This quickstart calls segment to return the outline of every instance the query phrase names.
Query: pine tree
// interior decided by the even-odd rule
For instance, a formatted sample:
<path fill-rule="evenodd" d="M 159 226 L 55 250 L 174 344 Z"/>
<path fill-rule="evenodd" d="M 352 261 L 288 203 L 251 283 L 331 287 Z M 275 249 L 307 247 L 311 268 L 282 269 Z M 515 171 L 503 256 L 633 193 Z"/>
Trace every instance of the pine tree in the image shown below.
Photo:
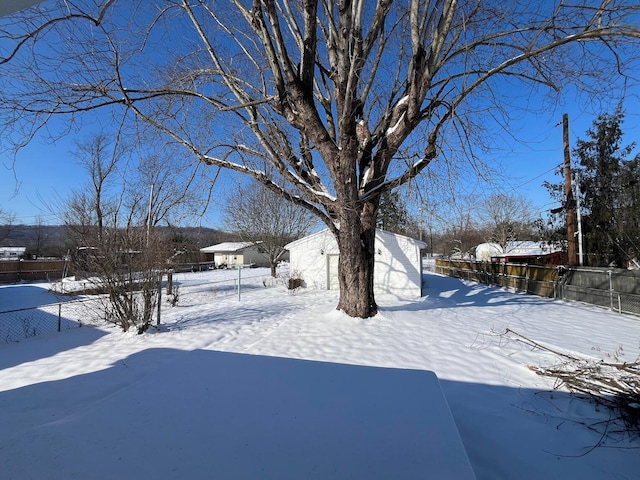
<path fill-rule="evenodd" d="M 406 235 L 409 229 L 408 220 L 408 212 L 405 204 L 397 191 L 387 191 L 382 194 L 378 211 L 377 227 L 395 233 Z"/>
<path fill-rule="evenodd" d="M 640 156 L 628 160 L 636 144 L 623 146 L 621 142 L 623 134 L 621 127 L 624 119 L 624 113 L 619 109 L 612 114 L 600 114 L 587 132 L 588 140 L 577 140 L 573 154 L 579 161 L 580 186 L 583 196 L 582 204 L 585 214 L 583 221 L 584 243 L 586 252 L 595 259 L 598 265 L 613 265 L 625 268 L 638 254 L 638 221 L 640 190 L 638 183 L 640 171 L 638 167 Z"/>

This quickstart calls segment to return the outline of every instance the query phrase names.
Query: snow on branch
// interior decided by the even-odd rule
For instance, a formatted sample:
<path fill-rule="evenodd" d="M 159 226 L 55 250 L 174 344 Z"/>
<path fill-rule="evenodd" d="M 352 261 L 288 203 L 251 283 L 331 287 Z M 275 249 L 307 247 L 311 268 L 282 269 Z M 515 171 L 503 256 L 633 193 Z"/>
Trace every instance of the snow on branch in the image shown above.
<path fill-rule="evenodd" d="M 307 189 L 307 190 L 312 196 L 324 198 L 332 202 L 334 202 L 338 199 L 325 190 L 318 190 L 314 188 L 306 181 L 304 179 L 294 172 L 289 172 L 296 180 L 298 185 L 303 187 Z M 316 174 L 314 169 L 311 173 L 317 177 L 317 173 Z"/>

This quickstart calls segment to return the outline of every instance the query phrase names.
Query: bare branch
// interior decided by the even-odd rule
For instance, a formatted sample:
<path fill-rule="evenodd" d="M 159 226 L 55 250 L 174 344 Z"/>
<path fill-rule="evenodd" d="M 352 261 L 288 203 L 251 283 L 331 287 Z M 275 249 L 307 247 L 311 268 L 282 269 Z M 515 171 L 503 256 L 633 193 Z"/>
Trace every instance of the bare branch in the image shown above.
<path fill-rule="evenodd" d="M 342 270 L 354 274 L 339 283 L 347 290 L 369 275 L 354 276 L 360 262 L 368 263 L 380 198 L 384 193 L 412 182 L 437 158 L 454 163 L 467 162 L 478 174 L 482 147 L 489 144 L 494 123 L 508 130 L 510 111 L 519 105 L 501 87 L 505 81 L 524 89 L 542 87 L 557 99 L 567 85 L 592 95 L 615 95 L 610 87 L 619 74 L 630 88 L 638 59 L 640 6 L 633 0 L 577 0 L 570 2 L 505 2 L 442 0 L 354 0 L 342 3 L 325 0 L 222 0 L 214 5 L 204 0 L 116 2 L 109 0 L 64 1 L 33 16 L 17 15 L 0 23 L 0 111 L 4 136 L 25 143 L 54 115 L 65 115 L 76 121 L 92 110 L 136 118 L 180 145 L 201 163 L 246 174 L 323 219 L 349 254 L 341 256 Z M 358 307 L 365 316 L 376 310 L 372 295 Z M 283 181 L 273 181 L 272 171 Z"/>

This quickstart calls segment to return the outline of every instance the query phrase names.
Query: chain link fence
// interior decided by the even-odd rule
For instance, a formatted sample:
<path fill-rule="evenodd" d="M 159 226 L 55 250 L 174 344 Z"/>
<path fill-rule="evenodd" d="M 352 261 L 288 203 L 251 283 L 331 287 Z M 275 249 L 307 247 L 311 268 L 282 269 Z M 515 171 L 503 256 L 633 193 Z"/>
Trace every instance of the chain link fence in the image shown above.
<path fill-rule="evenodd" d="M 621 313 L 640 315 L 640 271 L 630 270 L 602 268 L 570 268 L 562 272 L 558 287 L 558 298 L 571 301 L 579 301 L 596 305 Z"/>
<path fill-rule="evenodd" d="M 80 327 L 84 325 L 114 325 L 113 317 L 108 299 L 105 295 L 94 295 L 90 293 L 96 290 L 95 283 L 88 281 L 75 282 L 73 287 L 56 284 L 51 288 L 58 293 L 71 294 L 75 291 L 80 291 L 89 297 L 81 300 L 73 300 L 45 305 L 38 307 L 9 310 L 0 312 L 0 343 L 16 342 L 39 335 L 53 333 Z M 242 294 L 254 289 L 261 289 L 285 283 L 286 276 L 274 278 L 264 272 L 254 273 L 252 269 L 231 269 L 218 273 L 218 277 L 213 280 L 208 272 L 180 273 L 165 273 L 161 286 L 158 290 L 158 308 L 154 313 L 155 323 L 161 323 L 163 310 L 177 304 L 191 305 L 207 301 L 213 301 L 217 298 L 235 296 L 240 300 Z"/>
<path fill-rule="evenodd" d="M 286 275 L 275 278 L 266 273 L 254 274 L 251 269 L 230 269 L 225 271 L 221 278 L 214 280 L 206 273 L 193 273 L 189 274 L 179 273 L 173 273 L 169 278 L 165 277 L 163 293 L 163 305 L 174 303 L 191 304 L 196 297 L 202 297 L 203 292 L 210 299 L 226 296 L 237 296 L 240 300 L 243 292 L 273 286 L 279 283 L 285 284 Z"/>
<path fill-rule="evenodd" d="M 63 302 L 50 304 L 37 307 L 17 309 L 0 312 L 0 342 L 7 343 L 20 341 L 34 336 L 62 331 L 80 327 L 84 324 L 96 325 L 105 322 L 104 303 L 96 299 L 88 299 Z"/>

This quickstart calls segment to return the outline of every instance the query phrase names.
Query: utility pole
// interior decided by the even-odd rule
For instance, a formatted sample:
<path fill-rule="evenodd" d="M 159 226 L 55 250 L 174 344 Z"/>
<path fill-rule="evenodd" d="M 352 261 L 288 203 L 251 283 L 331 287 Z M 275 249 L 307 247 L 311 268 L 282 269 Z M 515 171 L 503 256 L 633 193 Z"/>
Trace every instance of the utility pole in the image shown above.
<path fill-rule="evenodd" d="M 577 265 L 575 238 L 575 224 L 574 201 L 572 189 L 571 168 L 569 136 L 569 124 L 568 113 L 563 114 L 563 136 L 564 158 L 564 171 L 565 183 L 566 205 L 567 243 L 568 263 L 571 267 Z"/>
<path fill-rule="evenodd" d="M 576 197 L 577 228 L 578 250 L 578 258 L 579 266 L 583 266 L 583 240 L 582 231 L 581 210 L 581 206 L 580 201 L 581 197 L 580 186 L 580 182 L 578 172 L 577 170 L 575 173 Z"/>
<path fill-rule="evenodd" d="M 146 238 L 147 248 L 149 245 L 150 232 L 151 224 L 152 204 L 153 196 L 154 184 L 152 183 L 150 187 L 149 204 L 148 214 L 147 221 L 147 240 Z"/>

